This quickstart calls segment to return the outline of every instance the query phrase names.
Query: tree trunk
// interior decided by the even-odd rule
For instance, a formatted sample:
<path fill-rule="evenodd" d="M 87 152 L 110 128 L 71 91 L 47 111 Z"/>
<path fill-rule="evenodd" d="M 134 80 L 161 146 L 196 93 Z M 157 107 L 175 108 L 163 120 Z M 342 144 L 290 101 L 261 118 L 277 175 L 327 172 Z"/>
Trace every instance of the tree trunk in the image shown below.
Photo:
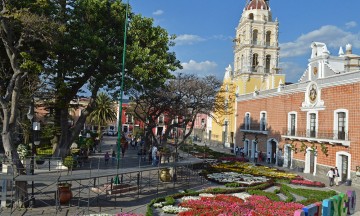
<path fill-rule="evenodd" d="M 26 171 L 22 163 L 16 150 L 12 148 L 11 141 L 11 136 L 10 132 L 3 132 L 2 135 L 2 140 L 5 151 L 5 154 L 9 160 L 13 170 L 13 176 L 24 175 L 26 175 Z M 15 202 L 13 207 L 16 208 L 21 208 L 28 207 L 28 188 L 27 181 L 15 181 Z"/>

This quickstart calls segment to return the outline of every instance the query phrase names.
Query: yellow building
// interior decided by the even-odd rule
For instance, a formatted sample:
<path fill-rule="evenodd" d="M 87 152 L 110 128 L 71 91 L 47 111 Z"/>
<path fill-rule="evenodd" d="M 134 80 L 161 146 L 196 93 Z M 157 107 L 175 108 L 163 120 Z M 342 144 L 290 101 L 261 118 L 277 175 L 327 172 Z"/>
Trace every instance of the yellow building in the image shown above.
<path fill-rule="evenodd" d="M 228 109 L 234 111 L 230 114 L 224 115 L 219 112 L 214 114 L 215 118 L 212 122 L 209 131 L 211 141 L 223 144 L 228 147 L 233 143 L 237 130 L 235 123 L 237 118 L 244 118 L 237 114 L 236 100 L 236 96 L 251 93 L 255 95 L 261 94 L 261 91 L 281 87 L 285 82 L 285 74 L 280 74 L 279 63 L 279 53 L 280 49 L 278 45 L 279 23 L 277 19 L 273 22 L 269 1 L 263 0 L 249 0 L 246 4 L 236 30 L 236 35 L 234 41 L 234 69 L 230 65 L 226 69 L 222 87 L 225 91 L 224 95 L 228 104 Z"/>

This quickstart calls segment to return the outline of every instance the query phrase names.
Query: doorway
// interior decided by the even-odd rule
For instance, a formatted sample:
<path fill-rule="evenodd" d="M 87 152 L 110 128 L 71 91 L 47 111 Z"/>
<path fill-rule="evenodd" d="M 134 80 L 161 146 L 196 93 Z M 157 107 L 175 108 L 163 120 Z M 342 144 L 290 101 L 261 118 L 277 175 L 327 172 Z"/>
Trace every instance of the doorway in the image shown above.
<path fill-rule="evenodd" d="M 349 163 L 348 156 L 346 155 L 341 155 L 341 171 L 340 175 L 341 175 L 340 177 L 342 182 L 345 182 L 347 180 L 348 172 L 348 161 Z"/>
<path fill-rule="evenodd" d="M 286 151 L 286 154 L 287 154 L 285 158 L 286 158 L 287 162 L 287 166 L 285 167 L 290 168 L 291 166 L 292 161 L 290 160 L 292 160 L 291 155 L 292 150 L 290 146 L 287 146 L 286 149 L 287 150 L 283 153 L 285 154 Z"/>
<path fill-rule="evenodd" d="M 271 140 L 271 163 L 275 164 L 276 162 L 276 142 L 273 140 Z"/>
<path fill-rule="evenodd" d="M 314 173 L 315 160 L 313 159 L 315 159 L 315 155 L 314 151 L 309 151 L 310 153 L 310 173 Z"/>

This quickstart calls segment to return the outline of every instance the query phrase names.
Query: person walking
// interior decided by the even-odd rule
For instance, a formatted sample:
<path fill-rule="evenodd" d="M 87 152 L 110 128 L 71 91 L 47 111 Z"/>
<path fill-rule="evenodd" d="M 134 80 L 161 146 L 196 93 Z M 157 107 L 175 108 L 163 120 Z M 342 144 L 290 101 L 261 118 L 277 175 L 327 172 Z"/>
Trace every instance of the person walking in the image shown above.
<path fill-rule="evenodd" d="M 158 150 L 155 144 L 152 148 L 151 153 L 152 151 L 152 164 L 153 166 L 157 166 L 158 164 L 158 160 L 157 158 L 158 154 Z"/>
<path fill-rule="evenodd" d="M 237 156 L 239 152 L 239 147 L 237 145 L 235 148 L 235 156 Z"/>
<path fill-rule="evenodd" d="M 115 150 L 112 150 L 112 154 L 111 157 L 112 161 L 112 165 L 114 165 L 116 160 L 116 155 Z"/>
<path fill-rule="evenodd" d="M 328 176 L 329 180 L 329 185 L 331 188 L 334 184 L 334 170 L 335 169 L 331 168 L 330 169 L 326 175 Z"/>
<path fill-rule="evenodd" d="M 124 158 L 125 152 L 127 150 L 128 146 L 128 142 L 125 137 L 126 136 L 122 136 L 121 141 L 120 139 L 122 154 L 122 158 Z"/>
<path fill-rule="evenodd" d="M 338 186 L 339 186 L 340 177 L 339 172 L 337 167 L 335 167 L 334 170 L 334 175 L 335 185 Z"/>
<path fill-rule="evenodd" d="M 271 160 L 271 154 L 272 153 L 268 152 L 267 157 L 267 163 L 270 164 Z"/>
<path fill-rule="evenodd" d="M 255 151 L 254 156 L 254 162 L 257 163 L 258 161 L 258 151 Z"/>
<path fill-rule="evenodd" d="M 108 165 L 108 162 L 110 158 L 109 152 L 106 152 L 104 156 L 105 164 L 106 165 Z"/>

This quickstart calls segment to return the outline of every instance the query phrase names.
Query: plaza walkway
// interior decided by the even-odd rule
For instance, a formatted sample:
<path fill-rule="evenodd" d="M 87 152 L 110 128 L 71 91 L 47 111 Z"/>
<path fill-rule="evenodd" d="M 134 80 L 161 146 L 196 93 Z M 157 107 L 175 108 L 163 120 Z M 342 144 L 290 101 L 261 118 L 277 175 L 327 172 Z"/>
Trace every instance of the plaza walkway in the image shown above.
<path fill-rule="evenodd" d="M 152 199 L 179 192 L 180 188 L 174 187 L 171 183 L 166 185 L 156 193 L 148 194 L 144 191 L 140 196 L 130 196 L 125 194 L 124 197 L 113 200 L 114 198 L 108 197 L 105 199 L 98 199 L 95 207 L 89 206 L 88 211 L 84 211 L 85 208 L 80 208 L 76 205 L 62 206 L 61 211 L 54 211 L 55 206 L 42 206 L 32 209 L 20 209 L 10 214 L 13 215 L 92 215 L 96 215 L 100 213 L 115 214 L 121 212 L 143 214 L 146 212 L 146 206 Z M 118 171 L 116 161 L 112 163 L 110 158 L 109 164 L 105 164 L 104 155 L 107 152 L 111 153 L 111 150 L 115 148 L 116 137 L 105 137 L 101 149 L 101 153 L 97 152 L 89 156 L 89 160 L 83 164 L 83 166 L 70 172 L 65 171 L 61 172 L 48 172 L 37 170 L 36 179 L 42 176 L 47 177 L 52 175 L 56 178 L 82 178 L 86 178 L 90 175 L 94 176 L 99 175 L 111 175 L 115 176 Z M 137 154 L 138 150 L 129 146 L 129 150 L 125 153 L 125 157 L 120 159 L 119 167 L 122 172 L 126 172 L 134 170 L 158 169 L 150 165 L 147 159 L 144 162 Z M 319 181 L 327 184 L 328 180 L 325 176 L 314 176 L 309 174 L 301 173 L 281 167 L 275 167 L 291 172 L 295 173 L 307 179 L 315 181 Z M 360 188 L 354 185 L 348 186 L 342 184 L 338 187 L 327 187 L 327 189 L 345 193 L 348 190 L 355 190 L 356 194 L 360 194 Z M 215 185 L 212 183 L 199 179 L 199 182 L 192 182 L 191 189 L 198 190 Z M 192 157 L 189 153 L 179 152 L 182 159 L 179 163 L 196 162 L 200 162 L 203 160 Z M 231 153 L 231 150 L 222 146 L 211 145 L 207 144 L 212 150 L 220 152 Z M 356 206 L 356 215 L 360 215 L 360 200 L 358 198 Z M 10 215 L 9 209 L 0 209 L 0 215 Z M 204 145 L 204 143 L 195 143 L 199 145 Z M 159 167 L 167 165 L 163 164 Z"/>

